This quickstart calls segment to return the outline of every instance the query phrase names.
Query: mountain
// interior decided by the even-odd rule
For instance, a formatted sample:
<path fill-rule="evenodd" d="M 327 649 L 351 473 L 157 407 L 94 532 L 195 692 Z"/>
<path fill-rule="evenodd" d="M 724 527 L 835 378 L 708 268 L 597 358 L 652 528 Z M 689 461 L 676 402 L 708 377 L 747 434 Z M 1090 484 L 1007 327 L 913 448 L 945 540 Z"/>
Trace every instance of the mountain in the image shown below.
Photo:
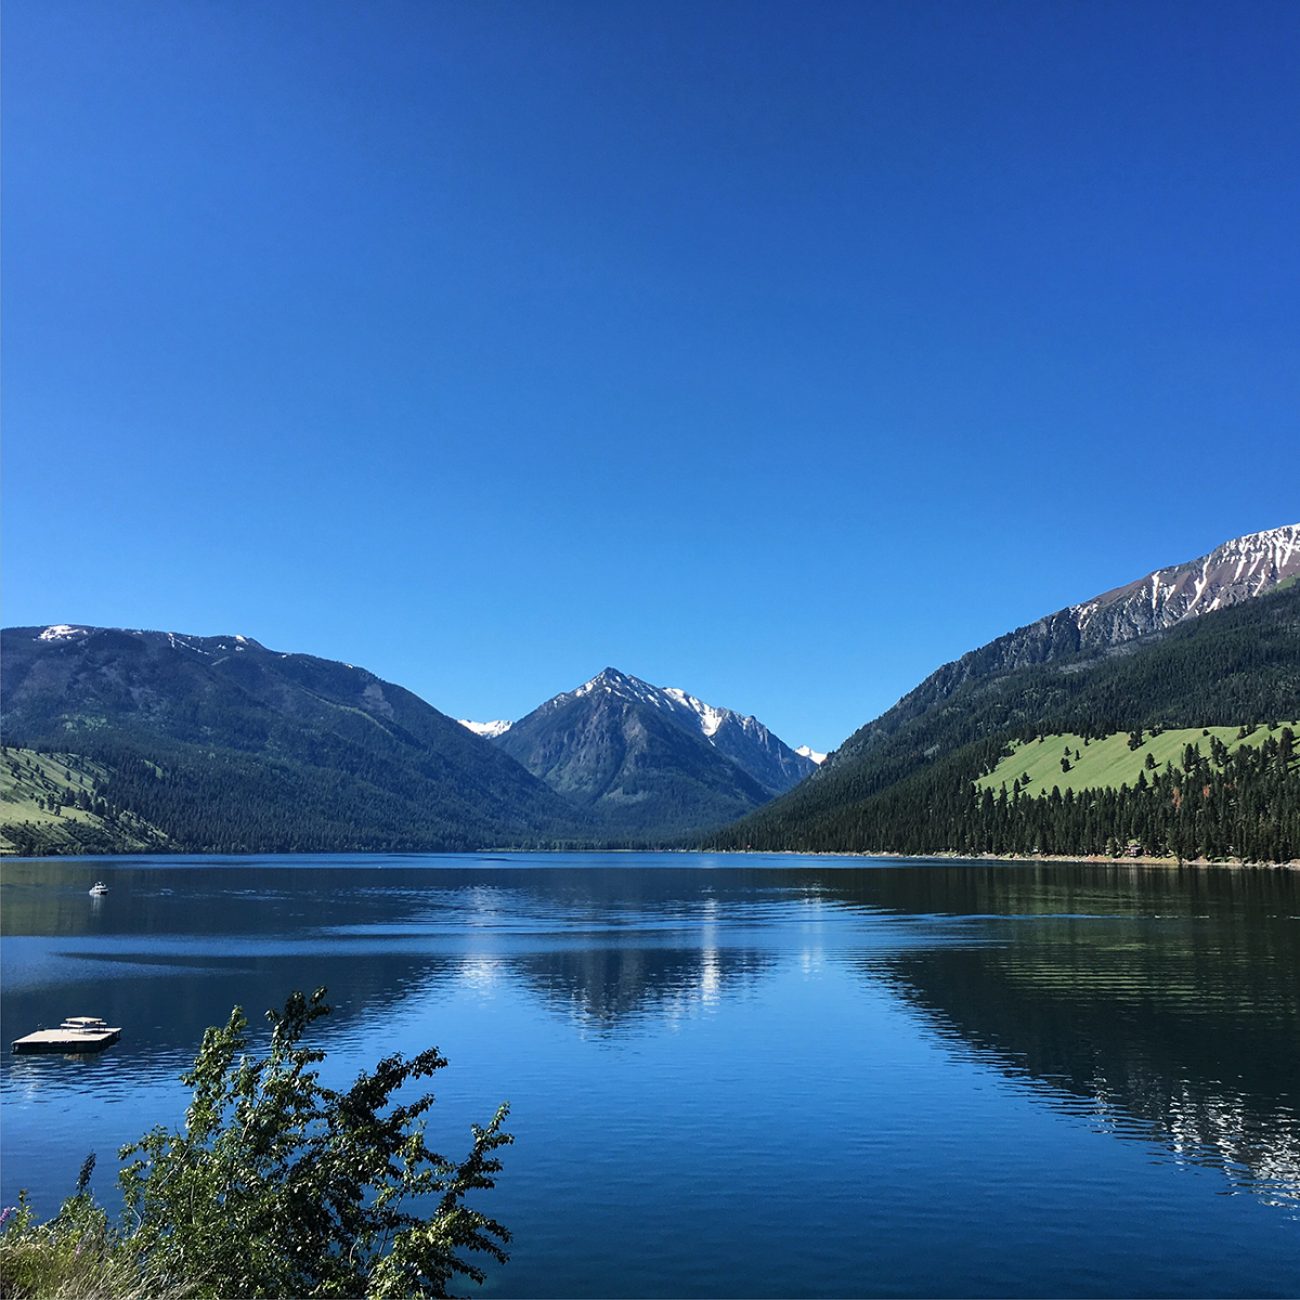
<path fill-rule="evenodd" d="M 1108 650 L 1220 610 L 1230 608 L 1300 579 L 1300 523 L 1228 541 L 1206 556 L 1161 570 L 1014 630 L 938 669 L 882 717 L 858 730 L 839 750 L 831 762 L 846 761 L 870 747 L 900 721 L 921 714 L 945 700 L 966 683 L 1000 677 L 1015 670 L 1089 652 Z"/>
<path fill-rule="evenodd" d="M 794 752 L 800 756 L 807 758 L 812 762 L 819 766 L 826 761 L 828 754 L 816 751 L 814 751 L 810 746 L 804 745 L 796 748 Z"/>
<path fill-rule="evenodd" d="M 677 835 L 723 823 L 789 789 L 816 767 L 789 748 L 756 719 L 707 704 L 677 688 L 660 688 L 608 667 L 578 689 L 553 697 L 498 737 L 494 743 L 571 802 L 593 811 L 613 832 L 650 838 Z"/>
<path fill-rule="evenodd" d="M 651 701 L 688 731 L 701 735 L 720 753 L 727 756 L 773 796 L 785 792 L 814 771 L 817 763 L 787 746 L 755 717 L 707 704 L 677 688 L 651 688 L 658 695 Z M 646 683 L 637 683 L 638 688 L 644 690 Z"/>
<path fill-rule="evenodd" d="M 1079 648 L 1119 644 L 1217 610 L 1236 606 L 1300 576 L 1300 523 L 1232 539 L 1199 559 L 1161 570 L 1064 611 L 1078 631 Z"/>
<path fill-rule="evenodd" d="M 490 740 L 495 739 L 511 728 L 512 722 L 505 720 L 496 720 L 485 722 L 480 722 L 464 719 L 459 719 L 460 724 L 475 734 Z"/>
<path fill-rule="evenodd" d="M 1208 772 L 1209 734 L 1200 756 L 1185 756 L 1201 783 L 1173 778 L 1166 793 L 1177 811 L 1178 837 L 1199 803 L 1220 799 L 1175 846 L 1166 810 L 1154 806 L 1156 783 L 1081 800 L 1063 790 L 1050 810 L 1052 793 L 1036 786 L 1030 799 L 1009 788 L 1010 807 L 1001 807 L 998 792 L 974 785 L 1025 741 L 1057 736 L 1064 761 L 1066 734 L 1087 740 L 1134 730 L 1181 727 L 1245 727 L 1300 717 L 1300 525 L 1235 539 L 1198 560 L 1167 568 L 1004 635 L 940 668 L 879 718 L 856 731 L 807 783 L 728 830 L 717 842 L 730 847 L 921 852 L 952 850 L 1031 851 L 1049 841 L 1062 852 L 1104 851 L 1100 846 L 1136 837 L 1150 853 L 1209 844 L 1246 788 L 1268 777 L 1245 767 L 1271 761 L 1265 733 L 1257 750 L 1233 754 L 1231 773 L 1221 755 Z M 1288 755 L 1281 785 L 1260 795 L 1260 807 L 1239 825 L 1234 850 L 1274 815 L 1289 823 L 1295 764 Z M 1131 816 L 1145 831 L 1132 837 L 1122 818 Z M 1091 818 L 1087 834 L 1064 829 Z"/>
<path fill-rule="evenodd" d="M 244 636 L 200 637 L 171 633 L 59 625 L 5 629 L 0 637 L 5 744 L 73 756 L 68 771 L 95 771 L 91 804 L 155 830 L 172 849 L 231 852 L 456 849 L 568 841 L 585 833 L 584 819 L 508 756 L 409 692 L 352 665 L 304 655 L 275 652 Z"/>

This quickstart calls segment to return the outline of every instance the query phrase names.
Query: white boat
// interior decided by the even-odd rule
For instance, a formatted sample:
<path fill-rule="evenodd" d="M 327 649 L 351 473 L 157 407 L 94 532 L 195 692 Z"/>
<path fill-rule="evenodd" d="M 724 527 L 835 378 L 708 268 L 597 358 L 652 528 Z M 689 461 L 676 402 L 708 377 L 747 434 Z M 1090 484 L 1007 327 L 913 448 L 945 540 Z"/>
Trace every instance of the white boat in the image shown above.
<path fill-rule="evenodd" d="M 88 893 L 92 896 L 101 896 L 106 895 L 109 891 L 107 885 L 101 881 L 97 881 L 91 888 Z"/>

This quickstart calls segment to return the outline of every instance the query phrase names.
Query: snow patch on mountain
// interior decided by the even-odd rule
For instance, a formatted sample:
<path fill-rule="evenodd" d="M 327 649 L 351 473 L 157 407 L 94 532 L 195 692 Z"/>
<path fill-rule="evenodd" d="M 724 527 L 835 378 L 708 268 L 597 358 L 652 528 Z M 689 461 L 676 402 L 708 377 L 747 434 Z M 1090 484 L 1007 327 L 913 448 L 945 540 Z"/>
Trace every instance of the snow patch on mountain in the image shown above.
<path fill-rule="evenodd" d="M 827 758 L 828 754 L 815 751 L 808 745 L 803 745 L 796 748 L 794 752 L 820 766 Z"/>
<path fill-rule="evenodd" d="M 500 736 L 510 729 L 513 723 L 507 720 L 496 720 L 485 722 L 479 722 L 466 719 L 458 719 L 459 723 L 475 734 L 490 740 Z"/>
<path fill-rule="evenodd" d="M 168 632 L 167 636 L 169 644 L 172 649 L 182 649 L 206 656 L 211 658 L 212 652 L 200 645 L 194 644 L 193 639 L 186 636 Z"/>
<path fill-rule="evenodd" d="M 1255 598 L 1293 576 L 1300 575 L 1300 524 L 1293 524 L 1232 539 L 1206 555 L 1185 563 L 1160 569 L 1139 580 L 1068 608 L 1064 613 L 1074 622 L 1085 644 L 1125 640 Z"/>
<path fill-rule="evenodd" d="M 710 705 L 679 688 L 661 688 L 612 668 L 606 668 L 601 673 L 566 696 L 556 697 L 560 700 L 578 698 L 601 692 L 631 701 L 649 705 L 673 715 L 711 740 L 725 723 L 732 721 L 748 730 L 753 730 L 751 724 L 761 727 L 754 718 L 743 719 L 731 710 Z"/>
<path fill-rule="evenodd" d="M 679 688 L 663 688 L 662 694 L 683 708 L 688 710 L 698 717 L 701 731 L 705 737 L 713 737 L 726 719 L 737 717 L 730 710 L 718 709 L 695 698 Z"/>
<path fill-rule="evenodd" d="M 47 627 L 39 634 L 37 639 L 43 641 L 53 641 L 75 639 L 88 635 L 88 629 L 67 625 L 52 625 Z"/>

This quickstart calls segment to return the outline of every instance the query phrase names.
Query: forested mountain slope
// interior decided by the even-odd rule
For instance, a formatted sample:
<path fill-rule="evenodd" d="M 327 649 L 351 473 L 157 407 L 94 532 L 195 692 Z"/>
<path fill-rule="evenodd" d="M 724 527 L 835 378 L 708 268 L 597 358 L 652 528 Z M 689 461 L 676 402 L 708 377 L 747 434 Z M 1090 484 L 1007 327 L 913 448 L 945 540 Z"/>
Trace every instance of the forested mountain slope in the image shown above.
<path fill-rule="evenodd" d="M 76 754 L 40 752 L 4 745 L 0 749 L 0 853 L 25 855 L 76 854 L 165 851 L 172 846 L 165 835 L 127 810 L 109 804 L 101 791 L 109 770 Z"/>
<path fill-rule="evenodd" d="M 1231 767 L 1212 764 L 1208 742 L 1188 773 L 1180 766 L 1162 791 L 1146 781 L 1143 789 L 1086 798 L 1041 792 L 1019 798 L 1008 790 L 1005 805 L 991 789 L 977 796 L 974 783 L 998 763 L 1012 742 L 1060 732 L 1099 737 L 1135 729 L 1253 725 L 1300 717 L 1300 588 L 1282 579 L 1266 594 L 1158 630 L 1008 667 L 1007 637 L 942 670 L 874 723 L 862 729 L 810 781 L 734 826 L 716 842 L 726 847 L 915 852 L 962 851 L 1103 852 L 1134 839 L 1149 852 L 1226 852 L 1270 858 L 1300 854 L 1300 780 L 1294 757 L 1263 746 L 1234 754 Z M 1243 789 L 1257 802 L 1244 807 Z"/>
<path fill-rule="evenodd" d="M 304 655 L 273 652 L 246 637 L 192 637 L 172 633 L 58 626 L 6 629 L 2 635 L 3 730 L 6 744 L 78 755 L 101 771 L 96 797 L 158 829 L 173 847 L 191 851 L 422 850 L 565 842 L 586 834 L 585 819 L 506 755 L 410 693 L 354 666 Z"/>

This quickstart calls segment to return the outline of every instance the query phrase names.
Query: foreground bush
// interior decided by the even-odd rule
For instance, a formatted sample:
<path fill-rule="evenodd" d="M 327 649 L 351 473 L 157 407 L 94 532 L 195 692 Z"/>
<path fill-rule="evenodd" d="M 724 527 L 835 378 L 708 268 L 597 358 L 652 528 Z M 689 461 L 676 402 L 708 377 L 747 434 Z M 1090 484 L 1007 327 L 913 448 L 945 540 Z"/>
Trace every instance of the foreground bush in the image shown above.
<path fill-rule="evenodd" d="M 23 1202 L 0 1234 L 0 1294 L 7 1296 L 376 1296 L 444 1296 L 457 1276 L 481 1283 L 485 1274 L 464 1253 L 482 1253 L 504 1263 L 509 1234 L 501 1224 L 465 1204 L 466 1194 L 491 1187 L 501 1166 L 494 1153 L 513 1139 L 501 1129 L 508 1109 L 503 1105 L 486 1128 L 474 1126 L 471 1152 L 457 1163 L 428 1149 L 422 1119 L 434 1100 L 429 1092 L 405 1102 L 397 1095 L 406 1083 L 428 1077 L 447 1063 L 434 1048 L 409 1060 L 387 1057 L 344 1092 L 324 1087 L 314 1067 L 325 1054 L 300 1044 L 307 1027 L 329 1011 L 320 989 L 309 999 L 295 992 L 280 1013 L 267 1013 L 274 1026 L 268 1054 L 249 1058 L 246 1021 L 237 1007 L 225 1027 L 208 1029 L 193 1068 L 183 1079 L 194 1091 L 181 1133 L 156 1128 L 120 1155 L 135 1158 L 118 1175 L 126 1201 L 123 1228 L 114 1229 L 88 1193 L 89 1161 L 73 1196 L 50 1223 L 36 1226 Z"/>

